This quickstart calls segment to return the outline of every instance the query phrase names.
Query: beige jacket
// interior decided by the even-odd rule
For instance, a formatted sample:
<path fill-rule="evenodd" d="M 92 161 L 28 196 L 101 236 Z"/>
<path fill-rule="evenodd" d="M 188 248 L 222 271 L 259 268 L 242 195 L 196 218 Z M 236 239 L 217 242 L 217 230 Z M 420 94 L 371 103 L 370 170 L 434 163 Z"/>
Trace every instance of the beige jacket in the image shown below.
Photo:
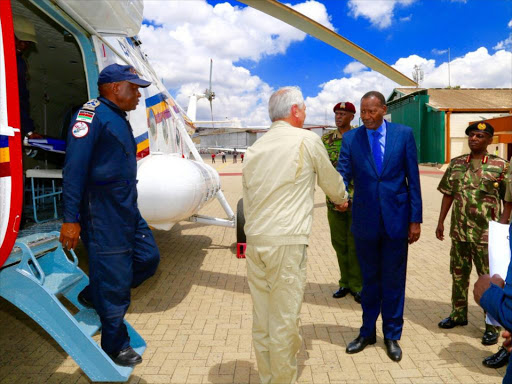
<path fill-rule="evenodd" d="M 276 121 L 271 125 L 270 129 L 247 150 L 243 170 L 243 194 L 245 221 L 245 230 L 248 245 L 274 246 L 294 244 L 308 244 L 313 218 L 315 179 L 318 179 L 318 184 L 334 203 L 341 204 L 345 202 L 347 197 L 342 177 L 332 166 L 325 148 L 319 136 L 307 130 L 294 127 L 283 121 Z"/>

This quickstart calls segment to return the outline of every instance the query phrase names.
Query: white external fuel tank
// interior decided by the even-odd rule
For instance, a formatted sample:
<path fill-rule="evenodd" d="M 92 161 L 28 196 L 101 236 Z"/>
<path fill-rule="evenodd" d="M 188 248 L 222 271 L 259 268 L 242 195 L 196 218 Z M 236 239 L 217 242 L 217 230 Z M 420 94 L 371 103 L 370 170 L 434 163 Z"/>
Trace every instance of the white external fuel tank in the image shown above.
<path fill-rule="evenodd" d="M 176 222 L 187 219 L 194 214 L 217 194 L 220 189 L 220 176 L 212 167 L 204 163 L 182 158 L 175 154 L 163 154 L 153 153 L 138 162 L 137 186 L 138 192 L 138 206 L 142 215 L 149 225 L 157 229 L 170 230 Z"/>

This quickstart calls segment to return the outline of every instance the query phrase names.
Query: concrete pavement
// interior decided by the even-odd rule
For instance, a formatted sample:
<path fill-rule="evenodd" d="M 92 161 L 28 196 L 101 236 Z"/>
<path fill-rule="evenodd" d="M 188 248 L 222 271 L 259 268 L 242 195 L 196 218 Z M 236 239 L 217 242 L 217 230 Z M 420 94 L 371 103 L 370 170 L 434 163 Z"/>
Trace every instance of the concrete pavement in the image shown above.
<path fill-rule="evenodd" d="M 361 308 L 350 296 L 338 300 L 332 298 L 332 292 L 336 290 L 339 273 L 335 254 L 331 246 L 323 192 L 318 187 L 315 196 L 315 216 L 308 256 L 308 281 L 302 311 L 301 330 L 304 340 L 299 357 L 299 383 L 398 383 L 501 383 L 505 368 L 494 370 L 483 367 L 480 360 L 498 350 L 497 346 L 485 347 L 480 342 L 484 327 L 484 315 L 470 296 L 469 325 L 451 330 L 440 330 L 436 324 L 450 313 L 451 278 L 449 272 L 449 240 L 439 242 L 434 235 L 442 195 L 435 190 L 441 175 L 432 168 L 421 168 L 425 171 L 421 177 L 424 206 L 424 222 L 420 241 L 410 247 L 407 283 L 404 333 L 401 341 L 404 357 L 400 363 L 394 363 L 386 355 L 379 323 L 377 344 L 356 355 L 346 355 L 345 345 L 357 336 L 361 321 Z M 129 382 L 133 384 L 152 383 L 259 383 L 257 368 L 251 342 L 252 304 L 247 284 L 245 260 L 235 258 L 235 229 L 181 222 L 169 232 L 154 231 L 162 256 L 162 262 L 155 277 L 132 292 L 132 303 L 127 318 L 148 342 L 143 364 L 136 367 Z M 15 383 L 90 383 L 87 378 L 74 362 L 45 331 L 23 313 L 4 300 L 0 298 L 0 384 Z M 220 172 L 225 195 L 234 210 L 241 195 L 241 163 L 234 164 L 228 155 L 228 163 L 222 164 L 219 157 L 214 167 Z M 225 217 L 219 203 L 215 200 L 202 210 L 203 214 Z M 477 277 L 473 271 L 471 286 Z"/>

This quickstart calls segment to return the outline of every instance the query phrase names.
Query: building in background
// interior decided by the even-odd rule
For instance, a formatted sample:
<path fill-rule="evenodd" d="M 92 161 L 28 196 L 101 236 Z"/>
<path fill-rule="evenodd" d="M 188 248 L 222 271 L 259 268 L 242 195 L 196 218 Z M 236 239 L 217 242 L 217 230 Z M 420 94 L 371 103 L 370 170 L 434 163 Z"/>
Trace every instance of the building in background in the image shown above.
<path fill-rule="evenodd" d="M 412 127 L 418 148 L 419 163 L 448 163 L 452 158 L 469 152 L 465 130 L 470 122 L 501 117 L 512 113 L 512 89 L 508 89 L 438 88 L 425 89 L 421 88 L 395 88 L 388 98 L 387 102 L 388 112 L 387 119 L 393 122 L 403 124 Z M 489 151 L 495 154 L 495 147 L 498 146 L 499 155 L 508 158 L 512 153 L 507 151 L 507 142 L 499 142 L 501 134 L 496 136 L 492 146 Z M 503 132 L 512 131 L 512 127 L 509 126 L 508 130 Z M 512 143 L 512 134 L 510 138 Z"/>
<path fill-rule="evenodd" d="M 507 115 L 498 117 L 484 120 L 492 125 L 495 131 L 495 137 L 493 143 L 488 150 L 490 152 L 510 161 L 512 154 L 512 113 Z"/>
<path fill-rule="evenodd" d="M 267 132 L 267 129 L 259 128 L 223 128 L 215 129 L 200 127 L 198 127 L 198 133 L 193 136 L 193 140 L 199 150 L 211 148 L 223 148 L 244 149 L 250 146 L 265 133 Z M 310 124 L 305 124 L 303 129 L 307 129 L 319 135 L 320 137 L 328 131 L 336 128 L 335 126 L 331 126 Z"/>

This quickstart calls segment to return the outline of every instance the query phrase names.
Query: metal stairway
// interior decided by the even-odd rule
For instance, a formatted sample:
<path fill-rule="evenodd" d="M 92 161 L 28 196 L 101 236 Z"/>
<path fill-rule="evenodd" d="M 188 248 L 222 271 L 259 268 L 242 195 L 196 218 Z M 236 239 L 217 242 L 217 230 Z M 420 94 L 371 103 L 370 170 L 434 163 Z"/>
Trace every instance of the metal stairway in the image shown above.
<path fill-rule="evenodd" d="M 78 266 L 78 260 L 75 253 L 71 251 L 72 261 L 68 258 L 59 241 L 59 232 L 35 234 L 18 239 L 9 257 L 0 271 L 0 295 L 19 308 L 45 329 L 76 362 L 92 382 L 126 382 L 134 368 L 117 366 L 92 337 L 100 330 L 101 326 L 96 310 L 83 307 L 77 300 L 77 296 L 90 280 Z M 125 321 L 129 333 L 131 345 L 141 356 L 147 346 L 142 337 Z M 73 314 L 60 301 L 63 296 L 76 307 L 77 312 Z"/>

